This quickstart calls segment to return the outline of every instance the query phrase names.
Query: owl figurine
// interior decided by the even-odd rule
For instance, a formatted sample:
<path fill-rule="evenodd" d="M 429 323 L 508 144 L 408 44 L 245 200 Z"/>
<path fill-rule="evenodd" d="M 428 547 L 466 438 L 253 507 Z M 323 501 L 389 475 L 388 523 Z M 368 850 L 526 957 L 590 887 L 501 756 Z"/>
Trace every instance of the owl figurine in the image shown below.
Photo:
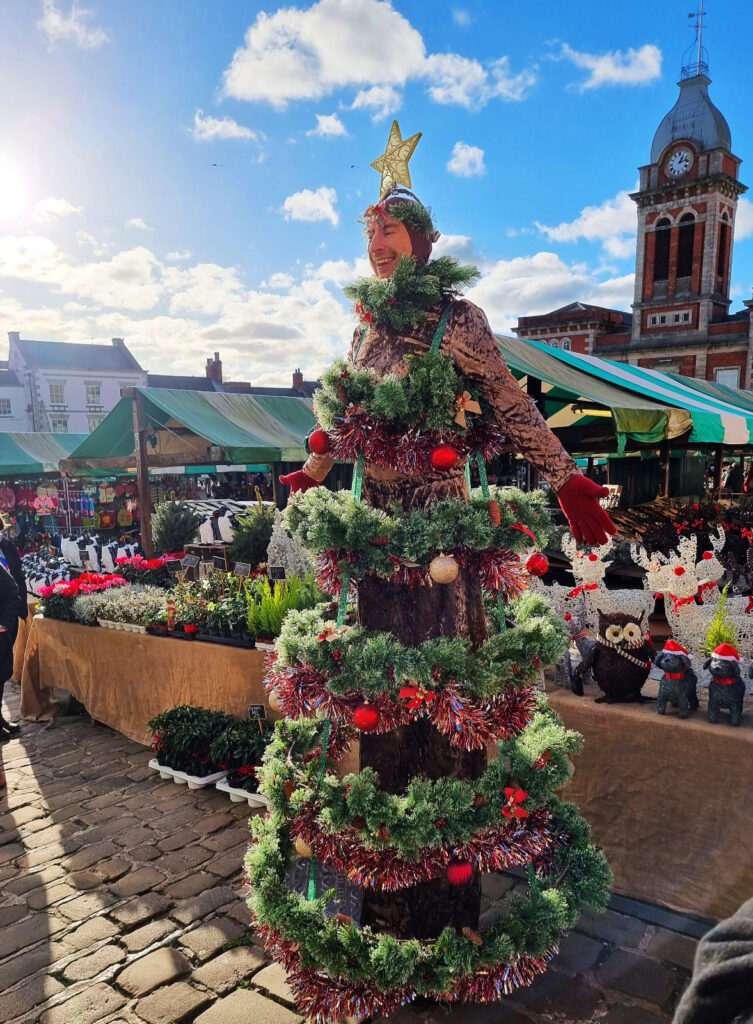
<path fill-rule="evenodd" d="M 599 629 L 594 646 L 578 666 L 573 669 L 573 674 L 582 675 L 590 668 L 594 678 L 604 695 L 596 698 L 596 702 L 627 702 L 644 700 L 641 691 L 650 671 L 655 651 L 642 632 L 643 612 L 637 622 L 634 616 L 620 612 L 606 613 L 598 611 Z"/>

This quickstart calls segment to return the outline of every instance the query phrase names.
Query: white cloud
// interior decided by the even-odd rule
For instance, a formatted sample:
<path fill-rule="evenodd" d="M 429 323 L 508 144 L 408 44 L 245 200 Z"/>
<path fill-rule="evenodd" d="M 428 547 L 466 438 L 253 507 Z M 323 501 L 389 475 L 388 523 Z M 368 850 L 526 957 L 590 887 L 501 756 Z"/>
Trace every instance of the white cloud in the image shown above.
<path fill-rule="evenodd" d="M 199 108 L 195 111 L 193 128 L 189 131 L 196 141 L 211 141 L 217 139 L 227 140 L 236 139 L 251 141 L 259 141 L 261 137 L 259 133 L 247 127 L 241 125 L 229 117 L 217 118 L 210 116 L 203 116 L 203 111 Z"/>
<path fill-rule="evenodd" d="M 136 217 L 128 220 L 125 225 L 127 228 L 147 231 L 151 230 L 141 217 Z"/>
<path fill-rule="evenodd" d="M 425 65 L 430 97 L 437 103 L 460 105 L 472 109 L 480 108 L 495 97 L 510 101 L 518 101 L 524 98 L 526 92 L 536 81 L 535 70 L 525 70 L 516 75 L 510 74 L 508 57 L 502 57 L 484 66 L 478 61 L 453 53 L 433 55 L 427 58 Z"/>
<path fill-rule="evenodd" d="M 350 109 L 360 109 L 372 112 L 372 120 L 376 122 L 398 111 L 402 104 L 402 96 L 397 89 L 389 85 L 376 85 L 369 88 L 360 90 L 357 94 Z"/>
<path fill-rule="evenodd" d="M 165 291 L 173 293 L 168 309 L 172 315 L 191 313 L 212 316 L 220 314 L 227 305 L 242 296 L 244 289 L 235 267 L 224 267 L 214 264 L 198 264 L 186 269 L 174 267 L 163 268 L 162 281 Z"/>
<path fill-rule="evenodd" d="M 572 242 L 582 238 L 591 241 L 601 241 L 606 252 L 614 258 L 621 259 L 633 256 L 635 251 L 636 215 L 636 207 L 626 190 L 622 190 L 613 198 L 608 199 L 599 205 L 585 207 L 574 221 L 563 222 L 556 226 L 548 226 L 536 221 L 536 227 L 552 241 L 563 242 Z"/>
<path fill-rule="evenodd" d="M 43 15 L 36 25 L 46 37 L 51 48 L 57 44 L 66 42 L 82 49 L 94 49 L 109 41 L 109 36 L 104 29 L 87 24 L 87 20 L 92 16 L 92 11 L 79 7 L 75 0 L 71 5 L 69 13 L 65 13 L 59 9 L 55 0 L 42 0 Z"/>
<path fill-rule="evenodd" d="M 316 114 L 317 124 L 316 128 L 306 132 L 306 136 L 312 136 L 331 137 L 347 135 L 347 130 L 342 122 L 336 114 L 326 115 Z"/>
<path fill-rule="evenodd" d="M 734 236 L 736 242 L 748 237 L 753 233 L 753 202 L 742 196 L 738 201 L 735 223 Z"/>
<path fill-rule="evenodd" d="M 335 189 L 322 186 L 314 191 L 307 189 L 302 190 L 287 197 L 282 206 L 286 220 L 315 221 L 328 220 L 336 227 L 340 219 L 335 207 L 337 196 Z"/>
<path fill-rule="evenodd" d="M 81 214 L 83 211 L 83 207 L 77 207 L 68 200 L 63 198 L 48 197 L 37 202 L 34 207 L 32 213 L 32 218 L 37 222 L 42 223 L 51 222 L 63 217 L 73 214 Z"/>
<path fill-rule="evenodd" d="M 589 77 L 579 85 L 580 92 L 605 85 L 645 85 L 661 76 L 662 55 L 659 48 L 651 44 L 646 44 L 638 49 L 630 48 L 624 53 L 620 50 L 613 51 L 600 55 L 591 54 L 575 50 L 567 44 L 562 44 L 561 58 L 570 60 L 578 67 L 590 72 Z"/>
<path fill-rule="evenodd" d="M 281 110 L 291 101 L 317 99 L 346 87 L 360 87 L 352 108 L 372 110 L 375 121 L 399 107 L 399 88 L 410 80 L 427 80 L 430 97 L 440 103 L 477 108 L 496 97 L 508 100 L 520 100 L 536 79 L 534 69 L 511 74 L 507 56 L 484 64 L 457 54 L 438 54 L 427 57 L 422 35 L 386 0 L 319 0 L 307 9 L 284 7 L 271 14 L 261 12 L 247 30 L 243 46 L 237 49 L 223 77 L 223 95 L 236 99 L 265 102 Z M 456 14 L 463 22 L 465 11 Z"/>
<path fill-rule="evenodd" d="M 294 284 L 294 278 L 289 274 L 281 272 L 276 272 L 269 276 L 267 280 L 261 282 L 260 288 L 268 288 L 274 290 L 282 290 L 289 289 Z"/>
<path fill-rule="evenodd" d="M 471 23 L 472 20 L 470 14 L 466 9 L 460 8 L 452 8 L 452 17 L 455 24 L 461 27 L 468 27 Z"/>
<path fill-rule="evenodd" d="M 447 163 L 447 170 L 454 175 L 465 177 L 483 175 L 486 171 L 484 163 L 484 150 L 459 141 L 454 144 L 451 158 Z"/>
<path fill-rule="evenodd" d="M 270 15 L 262 12 L 247 30 L 244 45 L 237 50 L 224 74 L 223 91 L 226 96 L 251 101 L 265 101 L 281 109 L 291 100 L 316 99 L 346 85 L 371 83 L 401 85 L 410 77 L 421 72 L 424 56 L 424 45 L 420 34 L 389 3 L 378 0 L 320 0 L 307 9 L 285 7 Z"/>
<path fill-rule="evenodd" d="M 174 250 L 167 253 L 166 259 L 173 261 L 184 261 L 190 259 L 192 254 L 191 254 L 190 250 Z"/>

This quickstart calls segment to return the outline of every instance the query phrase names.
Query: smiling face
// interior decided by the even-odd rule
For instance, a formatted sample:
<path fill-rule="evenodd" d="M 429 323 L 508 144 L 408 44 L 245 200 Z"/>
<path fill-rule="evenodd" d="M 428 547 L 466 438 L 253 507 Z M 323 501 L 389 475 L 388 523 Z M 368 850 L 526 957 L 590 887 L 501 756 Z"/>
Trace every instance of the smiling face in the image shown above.
<path fill-rule="evenodd" d="M 405 225 L 387 214 L 369 219 L 367 226 L 368 253 L 372 268 L 379 279 L 391 276 L 403 255 L 410 257 L 412 253 L 412 243 Z"/>

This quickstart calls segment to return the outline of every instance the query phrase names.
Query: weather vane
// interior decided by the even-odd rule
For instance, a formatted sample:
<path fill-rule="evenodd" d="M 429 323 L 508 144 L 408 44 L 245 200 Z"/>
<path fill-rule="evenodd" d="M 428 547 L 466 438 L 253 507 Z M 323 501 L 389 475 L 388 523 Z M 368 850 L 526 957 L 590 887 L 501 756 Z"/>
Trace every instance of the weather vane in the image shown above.
<path fill-rule="evenodd" d="M 402 185 L 407 188 L 411 188 L 411 179 L 408 163 L 423 133 L 417 133 L 406 139 L 402 138 L 398 122 L 394 120 L 391 127 L 386 148 L 383 154 L 370 164 L 381 174 L 379 198 L 380 203 L 394 186 Z"/>

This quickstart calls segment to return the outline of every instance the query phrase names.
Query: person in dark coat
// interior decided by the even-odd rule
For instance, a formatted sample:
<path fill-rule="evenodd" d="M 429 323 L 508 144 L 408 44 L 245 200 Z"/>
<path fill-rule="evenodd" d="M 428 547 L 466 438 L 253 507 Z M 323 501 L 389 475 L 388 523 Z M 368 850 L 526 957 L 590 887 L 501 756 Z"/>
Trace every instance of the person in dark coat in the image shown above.
<path fill-rule="evenodd" d="M 6 720 L 2 714 L 2 698 L 5 681 L 11 677 L 13 668 L 13 648 L 18 629 L 20 595 L 15 581 L 10 571 L 0 564 L 0 742 L 19 732 L 19 726 Z"/>
<path fill-rule="evenodd" d="M 0 562 L 11 574 L 19 591 L 18 618 L 25 621 L 28 616 L 28 606 L 26 580 L 22 567 L 18 549 L 14 541 L 4 533 L 0 533 Z M 0 513 L 0 530 L 6 530 L 10 524 Z"/>
<path fill-rule="evenodd" d="M 753 1020 L 753 899 L 750 899 L 731 917 L 718 924 L 702 938 L 697 948 L 692 979 L 675 1012 L 672 1024 L 751 1024 Z"/>

